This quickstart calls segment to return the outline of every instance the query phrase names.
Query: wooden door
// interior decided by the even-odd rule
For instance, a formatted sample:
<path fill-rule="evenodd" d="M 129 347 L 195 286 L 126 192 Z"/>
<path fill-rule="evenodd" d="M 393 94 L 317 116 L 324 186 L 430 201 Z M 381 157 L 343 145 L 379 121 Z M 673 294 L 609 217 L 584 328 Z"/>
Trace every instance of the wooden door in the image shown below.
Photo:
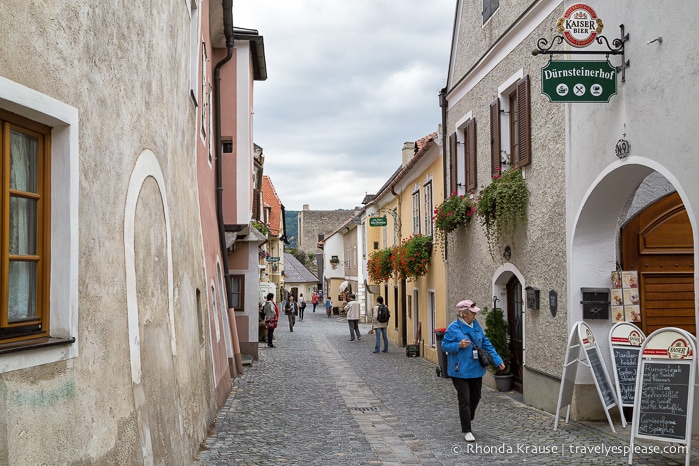
<path fill-rule="evenodd" d="M 513 382 L 515 390 L 522 392 L 523 384 L 523 311 L 522 286 L 516 276 L 513 276 L 508 282 L 506 286 L 507 294 L 507 316 L 509 328 L 509 332 L 510 350 L 512 354 L 511 367 L 511 371 L 514 376 Z"/>
<path fill-rule="evenodd" d="M 641 302 L 641 328 L 647 335 L 657 329 L 665 327 L 676 327 L 684 329 L 693 334 L 696 332 L 694 300 L 693 237 L 691 225 L 685 208 L 678 194 L 674 193 L 660 199 L 647 207 L 626 224 L 621 230 L 622 254 L 622 270 L 638 270 Z"/>

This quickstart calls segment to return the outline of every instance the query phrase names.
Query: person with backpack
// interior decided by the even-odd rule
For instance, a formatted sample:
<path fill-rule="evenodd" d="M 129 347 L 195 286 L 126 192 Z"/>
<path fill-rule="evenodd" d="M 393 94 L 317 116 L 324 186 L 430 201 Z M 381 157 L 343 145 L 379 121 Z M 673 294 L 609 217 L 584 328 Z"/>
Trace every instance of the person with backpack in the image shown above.
<path fill-rule="evenodd" d="M 299 304 L 299 321 L 303 321 L 304 317 L 304 312 L 306 307 L 306 303 L 305 299 L 302 294 L 300 294 L 299 299 L 298 306 Z"/>
<path fill-rule="evenodd" d="M 372 324 L 376 338 L 375 348 L 373 353 L 380 353 L 380 340 L 382 335 L 383 341 L 384 353 L 388 352 L 387 328 L 390 317 L 390 313 L 387 306 L 384 304 L 384 300 L 382 296 L 378 296 L 376 299 L 377 303 L 373 310 L 372 320 Z"/>

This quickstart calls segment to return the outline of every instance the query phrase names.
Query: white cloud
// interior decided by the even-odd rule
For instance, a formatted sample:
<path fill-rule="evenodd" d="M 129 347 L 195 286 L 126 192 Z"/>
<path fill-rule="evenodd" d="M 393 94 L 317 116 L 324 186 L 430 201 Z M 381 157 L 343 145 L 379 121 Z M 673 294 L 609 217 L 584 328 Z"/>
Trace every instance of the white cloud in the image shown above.
<path fill-rule="evenodd" d="M 313 210 L 349 209 L 360 204 L 366 193 L 374 194 L 400 165 L 402 145 L 406 141 L 415 141 L 436 130 L 442 119 L 437 95 L 446 82 L 455 2 L 444 0 L 357 0 L 347 1 L 325 0 L 235 0 L 234 5 L 234 25 L 257 30 L 264 38 L 268 77 L 267 81 L 255 83 L 254 141 L 265 150 L 265 173 L 271 177 L 282 202 L 288 210 L 300 210 L 305 203 Z"/>

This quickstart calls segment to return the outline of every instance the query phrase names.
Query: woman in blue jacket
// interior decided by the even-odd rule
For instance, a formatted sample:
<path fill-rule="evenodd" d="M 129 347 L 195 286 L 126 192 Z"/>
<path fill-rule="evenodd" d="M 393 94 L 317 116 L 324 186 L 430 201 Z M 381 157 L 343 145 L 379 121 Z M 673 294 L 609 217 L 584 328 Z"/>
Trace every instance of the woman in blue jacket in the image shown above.
<path fill-rule="evenodd" d="M 480 365 L 475 346 L 471 343 L 475 342 L 478 347 L 490 353 L 496 366 L 501 370 L 505 367 L 502 360 L 489 340 L 485 335 L 482 328 L 476 319 L 476 315 L 480 310 L 472 300 L 465 300 L 457 303 L 457 319 L 448 326 L 441 345 L 443 351 L 447 352 L 447 371 L 457 392 L 460 421 L 465 440 L 469 442 L 475 441 L 470 424 L 474 418 L 476 408 L 481 398 L 482 378 L 485 373 L 486 369 Z"/>

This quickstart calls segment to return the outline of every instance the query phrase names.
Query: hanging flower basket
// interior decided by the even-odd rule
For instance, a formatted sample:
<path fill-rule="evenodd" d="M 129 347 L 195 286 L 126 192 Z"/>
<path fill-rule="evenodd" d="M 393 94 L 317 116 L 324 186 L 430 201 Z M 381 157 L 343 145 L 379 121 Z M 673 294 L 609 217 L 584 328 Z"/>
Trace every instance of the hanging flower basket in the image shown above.
<path fill-rule="evenodd" d="M 368 275 L 372 282 L 377 283 L 387 282 L 393 275 L 393 267 L 391 259 L 394 251 L 394 247 L 391 247 L 375 251 L 370 255 L 367 264 Z"/>
<path fill-rule="evenodd" d="M 514 168 L 505 171 L 499 176 L 494 177 L 491 183 L 480 191 L 477 202 L 477 214 L 484 229 L 491 255 L 495 259 L 495 251 L 503 244 L 509 244 L 514 248 L 514 237 L 518 226 L 527 222 L 527 208 L 529 200 L 529 191 L 519 169 Z"/>
<path fill-rule="evenodd" d="M 476 210 L 476 205 L 470 196 L 459 195 L 455 191 L 451 196 L 443 201 L 434 211 L 435 228 L 440 231 L 446 234 L 455 230 L 460 226 L 467 225 L 475 214 Z"/>
<path fill-rule="evenodd" d="M 432 248 L 433 246 L 431 237 L 422 235 L 414 235 L 404 240 L 395 249 L 391 259 L 396 278 L 415 279 L 427 273 L 431 262 Z"/>

